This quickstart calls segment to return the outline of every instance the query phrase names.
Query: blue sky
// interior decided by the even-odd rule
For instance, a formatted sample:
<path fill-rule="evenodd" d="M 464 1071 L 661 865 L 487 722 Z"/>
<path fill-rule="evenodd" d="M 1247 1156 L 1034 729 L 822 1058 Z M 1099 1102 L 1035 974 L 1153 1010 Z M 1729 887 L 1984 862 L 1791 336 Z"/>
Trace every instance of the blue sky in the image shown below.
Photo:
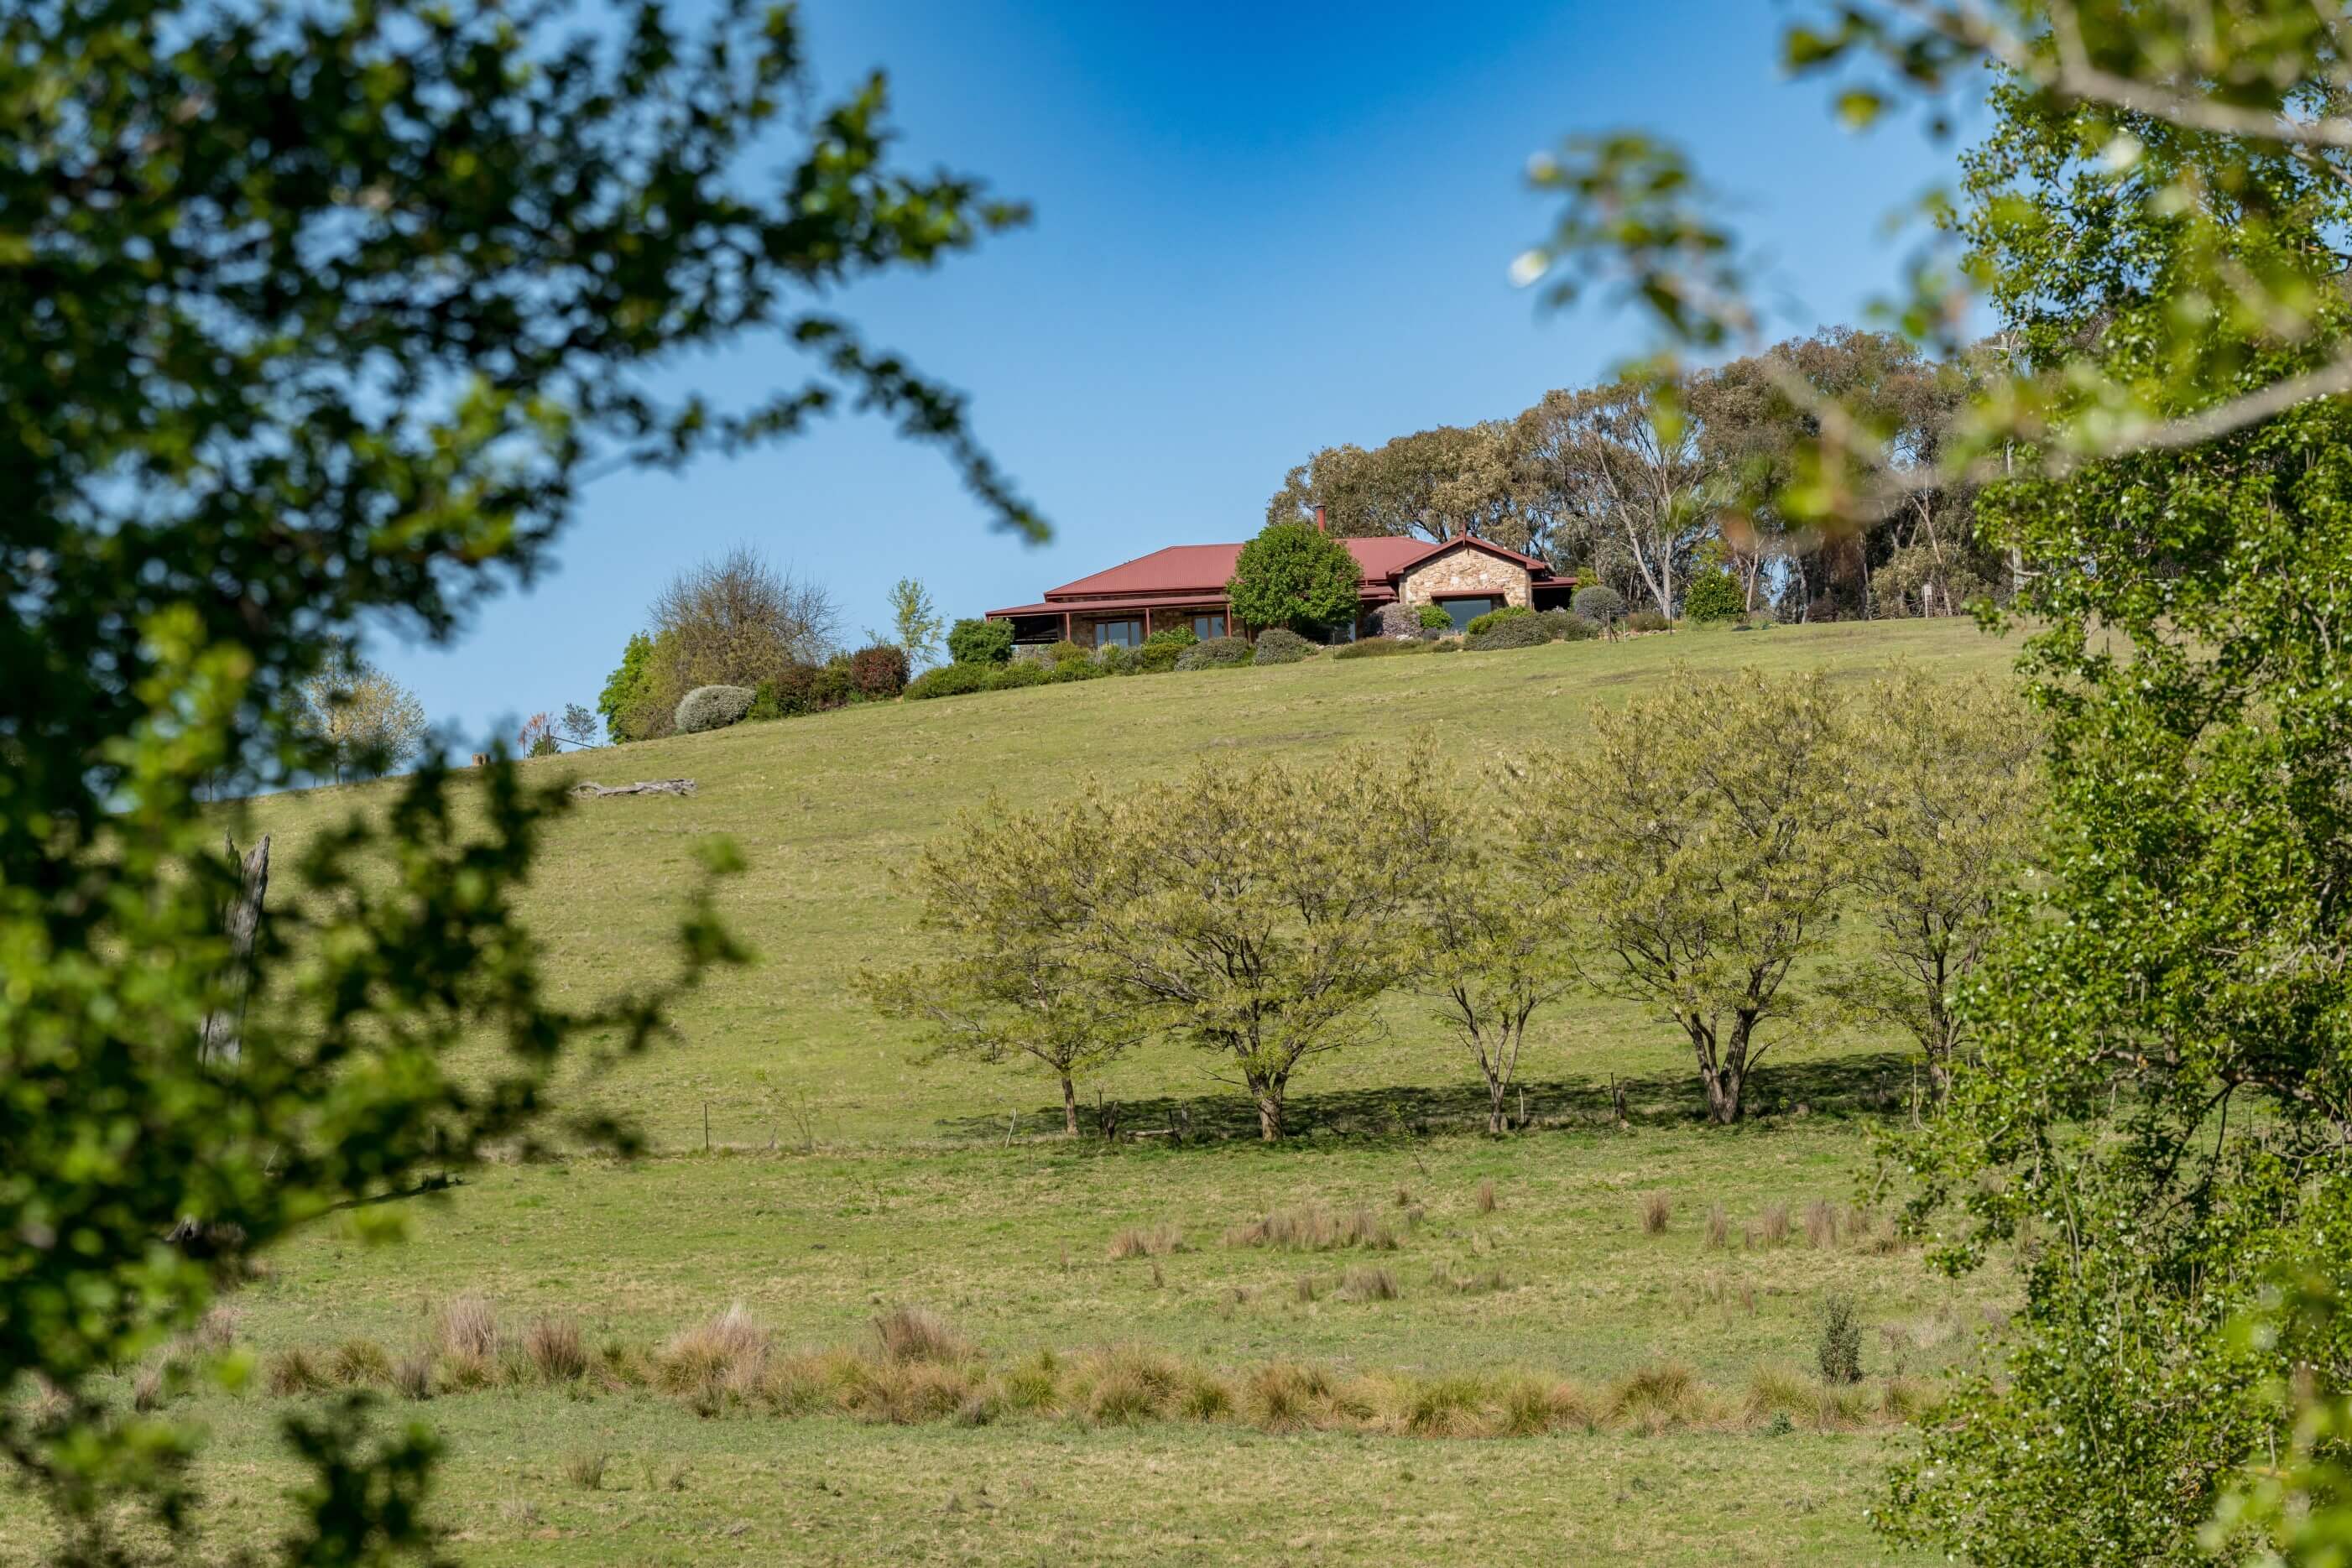
<path fill-rule="evenodd" d="M 1772 61 L 1786 7 L 1753 0 L 1669 0 L 1663 4 L 1091 4 L 1079 0 L 805 0 L 803 12 L 822 89 L 842 90 L 877 66 L 888 70 L 905 161 L 974 172 L 1035 208 L 1034 223 L 932 271 L 865 285 L 831 304 L 969 397 L 977 432 L 1055 527 L 1054 542 L 1033 549 L 992 531 L 937 455 L 897 441 L 880 421 L 843 418 L 781 447 L 667 476 L 618 476 L 595 484 L 539 583 L 501 599 L 446 650 L 379 638 L 371 652 L 467 741 L 512 726 L 518 714 L 593 699 L 656 586 L 677 567 L 743 541 L 834 591 L 851 634 L 888 624 L 884 594 L 899 576 L 919 576 L 949 615 L 978 613 L 1161 545 L 1246 538 L 1287 468 L 1318 446 L 1514 413 L 1550 388 L 1588 382 L 1643 346 L 1640 322 L 1622 308 L 1546 313 L 1506 278 L 1510 257 L 1546 232 L 1552 209 L 1524 187 L 1526 158 L 1570 132 L 1637 124 L 1682 140 L 1776 262 L 1784 329 L 1853 319 L 1894 279 L 1906 242 L 1885 233 L 1886 214 L 1950 174 L 1951 152 L 1902 129 L 1855 138 L 1835 128 L 1821 85 L 1782 81 Z M 755 340 L 680 372 L 719 400 L 750 398 L 798 378 L 793 354 Z"/>

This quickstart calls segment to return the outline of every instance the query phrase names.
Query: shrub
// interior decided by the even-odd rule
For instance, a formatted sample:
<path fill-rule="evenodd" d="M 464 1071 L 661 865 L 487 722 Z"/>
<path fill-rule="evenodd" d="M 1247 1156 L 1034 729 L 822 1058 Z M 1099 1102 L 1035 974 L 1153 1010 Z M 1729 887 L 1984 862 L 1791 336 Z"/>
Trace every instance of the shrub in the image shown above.
<path fill-rule="evenodd" d="M 1438 605 L 1433 603 L 1421 605 L 1415 612 L 1417 627 L 1428 631 L 1450 631 L 1454 625 L 1449 612 Z"/>
<path fill-rule="evenodd" d="M 1477 636 L 1490 628 L 1509 621 L 1531 616 L 1533 612 L 1528 607 L 1507 604 L 1473 619 L 1465 629 L 1467 635 Z"/>
<path fill-rule="evenodd" d="M 1013 631 L 1010 622 L 972 618 L 957 621 L 948 633 L 947 643 L 951 660 L 958 664 L 991 665 L 1007 663 L 1013 646 Z"/>
<path fill-rule="evenodd" d="M 1063 639 L 1055 642 L 1047 648 L 1045 657 L 1050 662 L 1055 664 L 1085 659 L 1090 656 L 1091 649 L 1072 640 Z"/>
<path fill-rule="evenodd" d="M 1465 644 L 1461 638 L 1447 637 L 1433 642 L 1429 645 L 1431 653 L 1449 653 L 1461 652 Z"/>
<path fill-rule="evenodd" d="M 1596 584 L 1578 589 L 1571 598 L 1570 608 L 1575 615 L 1600 627 L 1605 627 L 1626 617 L 1629 608 L 1623 596 L 1609 587 Z"/>
<path fill-rule="evenodd" d="M 1378 632 L 1381 637 L 1391 639 L 1410 639 L 1418 632 L 1421 623 L 1417 608 L 1400 602 L 1392 602 L 1381 607 L 1378 612 Z"/>
<path fill-rule="evenodd" d="M 1631 613 L 1626 619 L 1626 624 L 1633 632 L 1648 632 L 1672 631 L 1674 623 L 1670 618 L 1654 610 L 1642 610 Z"/>
<path fill-rule="evenodd" d="M 988 689 L 996 666 L 982 664 L 961 663 L 936 668 L 915 679 L 906 689 L 905 695 L 911 701 L 961 695 Z"/>
<path fill-rule="evenodd" d="M 1094 651 L 1093 662 L 1103 674 L 1113 675 L 1123 675 L 1136 673 L 1140 667 L 1140 650 L 1132 650 L 1115 644 L 1106 644 Z"/>
<path fill-rule="evenodd" d="M 1601 636 L 1601 626 L 1568 610 L 1555 609 L 1540 612 L 1537 619 L 1546 626 L 1553 640 L 1572 642 L 1594 639 Z"/>
<path fill-rule="evenodd" d="M 1146 639 L 1145 647 L 1171 647 L 1181 650 L 1193 646 L 1201 640 L 1191 626 L 1180 624 L 1162 628 L 1154 632 Z"/>
<path fill-rule="evenodd" d="M 1684 616 L 1696 622 L 1706 623 L 1734 620 L 1745 612 L 1745 596 L 1737 580 L 1729 571 L 1718 568 L 1699 573 L 1691 580 L 1685 591 Z"/>
<path fill-rule="evenodd" d="M 730 685 L 705 685 L 689 692 L 679 702 L 673 720 L 676 732 L 681 734 L 698 733 L 730 726 L 746 717 L 755 695 L 751 688 Z"/>
<path fill-rule="evenodd" d="M 1256 640 L 1253 663 L 1259 664 L 1285 664 L 1304 660 L 1316 653 L 1316 645 L 1304 637 L 1283 628 L 1274 628 L 1262 632 Z"/>
<path fill-rule="evenodd" d="M 747 722 L 761 722 L 775 720 L 785 716 L 777 682 L 772 678 L 761 680 L 754 688 L 753 701 L 744 716 Z"/>
<path fill-rule="evenodd" d="M 1303 521 L 1271 524 L 1241 549 L 1227 591 L 1233 615 L 1245 624 L 1266 627 L 1313 628 L 1352 617 L 1358 602 L 1362 569 L 1343 543 Z"/>
<path fill-rule="evenodd" d="M 1024 661 L 996 668 L 989 674 L 986 689 L 996 690 L 1012 689 L 1047 684 L 1054 678 L 1051 667 L 1034 661 Z"/>
<path fill-rule="evenodd" d="M 869 699 L 886 699 L 898 696 L 907 685 L 909 673 L 908 656 L 903 649 L 892 644 L 877 643 L 856 651 L 850 658 L 851 679 L 857 693 Z"/>
<path fill-rule="evenodd" d="M 1137 653 L 1136 663 L 1138 673 L 1164 674 L 1173 670 L 1189 645 L 1155 641 L 1149 641 Z"/>
<path fill-rule="evenodd" d="M 1060 660 L 1045 669 L 1047 678 L 1054 683 L 1066 683 L 1100 678 L 1112 674 L 1111 669 L 1090 654 L 1082 654 L 1078 657 Z"/>
<path fill-rule="evenodd" d="M 1419 641 L 1397 641 L 1381 636 L 1343 645 L 1333 651 L 1334 659 L 1355 659 L 1381 657 L 1412 653 L 1423 651 L 1426 645 Z"/>
<path fill-rule="evenodd" d="M 810 698 L 814 708 L 821 711 L 843 706 L 852 700 L 856 688 L 848 657 L 842 654 L 814 669 L 810 680 Z"/>
<path fill-rule="evenodd" d="M 1552 632 L 1541 617 L 1523 612 L 1518 615 L 1490 623 L 1483 633 L 1475 632 L 1465 639 L 1465 646 L 1473 651 L 1503 650 L 1543 645 L 1552 640 Z"/>
<path fill-rule="evenodd" d="M 1834 1293 L 1825 1300 L 1821 1334 L 1817 1349 L 1817 1364 L 1823 1382 L 1832 1385 L 1848 1385 L 1861 1381 L 1863 1375 L 1861 1361 L 1862 1333 L 1858 1312 L 1851 1298 Z"/>
<path fill-rule="evenodd" d="M 1225 637 L 1202 641 L 1185 650 L 1177 660 L 1174 667 L 1181 671 L 1245 665 L 1253 662 L 1255 650 L 1247 640 L 1237 637 Z"/>

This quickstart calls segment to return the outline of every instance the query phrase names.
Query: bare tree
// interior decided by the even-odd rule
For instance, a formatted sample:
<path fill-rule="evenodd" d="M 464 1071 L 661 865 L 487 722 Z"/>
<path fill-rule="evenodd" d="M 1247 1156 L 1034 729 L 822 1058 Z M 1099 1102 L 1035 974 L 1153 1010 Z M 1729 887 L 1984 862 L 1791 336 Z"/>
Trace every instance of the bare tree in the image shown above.
<path fill-rule="evenodd" d="M 656 596 L 650 608 L 656 648 L 664 656 L 663 682 L 679 694 L 704 685 L 757 685 L 793 664 L 820 662 L 835 642 L 840 613 L 825 588 L 772 566 L 750 546 L 737 546 L 722 555 L 681 571 Z"/>

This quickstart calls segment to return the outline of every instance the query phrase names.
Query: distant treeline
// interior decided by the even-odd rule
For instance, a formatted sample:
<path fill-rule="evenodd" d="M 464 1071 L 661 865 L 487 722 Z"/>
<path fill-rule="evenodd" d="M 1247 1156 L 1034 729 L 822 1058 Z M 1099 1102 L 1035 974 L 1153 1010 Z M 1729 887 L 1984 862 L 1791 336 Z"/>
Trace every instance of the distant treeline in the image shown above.
<path fill-rule="evenodd" d="M 1673 615 L 1693 574 L 1717 568 L 1733 574 L 1750 610 L 1770 609 L 1788 621 L 1953 614 L 1979 596 L 2006 597 L 2014 584 L 2011 564 L 1978 542 L 1972 489 L 1956 484 L 1920 487 L 1893 515 L 1855 533 L 1830 536 L 1790 524 L 1767 499 L 1792 479 L 1792 453 L 1819 427 L 1790 391 L 1791 376 L 1860 416 L 1896 471 L 1928 466 L 1993 360 L 1989 348 L 1955 363 L 1934 363 L 1895 335 L 1837 328 L 1664 383 L 1661 399 L 1651 382 L 1627 379 L 1587 389 L 1553 391 L 1517 416 L 1402 434 L 1376 447 L 1326 446 L 1292 469 L 1266 506 L 1269 523 L 1309 517 L 1319 502 L 1335 533 L 1413 535 L 1440 541 L 1467 533 L 1537 555 Z"/>

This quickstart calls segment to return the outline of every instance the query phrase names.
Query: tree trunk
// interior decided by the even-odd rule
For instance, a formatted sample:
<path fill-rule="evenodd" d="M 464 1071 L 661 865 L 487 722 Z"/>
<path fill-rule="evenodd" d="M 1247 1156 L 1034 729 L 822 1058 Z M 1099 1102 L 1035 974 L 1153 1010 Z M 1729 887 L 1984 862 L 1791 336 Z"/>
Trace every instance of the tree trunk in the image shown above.
<path fill-rule="evenodd" d="M 1284 1137 L 1284 1099 L 1286 1081 L 1282 1076 L 1254 1078 L 1250 1082 L 1260 1118 L 1262 1142 L 1279 1143 Z"/>
<path fill-rule="evenodd" d="M 242 1020 L 252 979 L 252 956 L 268 882 L 270 838 L 265 834 L 254 848 L 240 859 L 240 889 L 224 911 L 223 929 L 231 948 L 231 962 L 224 976 L 222 1006 L 207 1015 L 201 1029 L 199 1062 L 236 1068 L 240 1058 Z M 233 839 L 226 841 L 230 857 L 237 859 Z"/>
<path fill-rule="evenodd" d="M 1748 1020 L 1744 1018 L 1735 1024 L 1735 1032 L 1729 1047 L 1718 1057 L 1714 1030 L 1708 1023 L 1691 1019 L 1685 1026 L 1693 1041 L 1698 1070 L 1706 1092 L 1711 1121 L 1722 1125 L 1735 1124 L 1741 1119 Z"/>
<path fill-rule="evenodd" d="M 1064 1100 L 1066 1134 L 1074 1139 L 1080 1135 L 1077 1098 L 1073 1079 L 1065 1073 L 1059 1080 Z"/>
<path fill-rule="evenodd" d="M 1498 1076 L 1491 1074 L 1487 1077 L 1490 1094 L 1490 1109 L 1488 1132 L 1496 1135 L 1508 1131 L 1508 1117 L 1506 1106 L 1509 1086 Z"/>

